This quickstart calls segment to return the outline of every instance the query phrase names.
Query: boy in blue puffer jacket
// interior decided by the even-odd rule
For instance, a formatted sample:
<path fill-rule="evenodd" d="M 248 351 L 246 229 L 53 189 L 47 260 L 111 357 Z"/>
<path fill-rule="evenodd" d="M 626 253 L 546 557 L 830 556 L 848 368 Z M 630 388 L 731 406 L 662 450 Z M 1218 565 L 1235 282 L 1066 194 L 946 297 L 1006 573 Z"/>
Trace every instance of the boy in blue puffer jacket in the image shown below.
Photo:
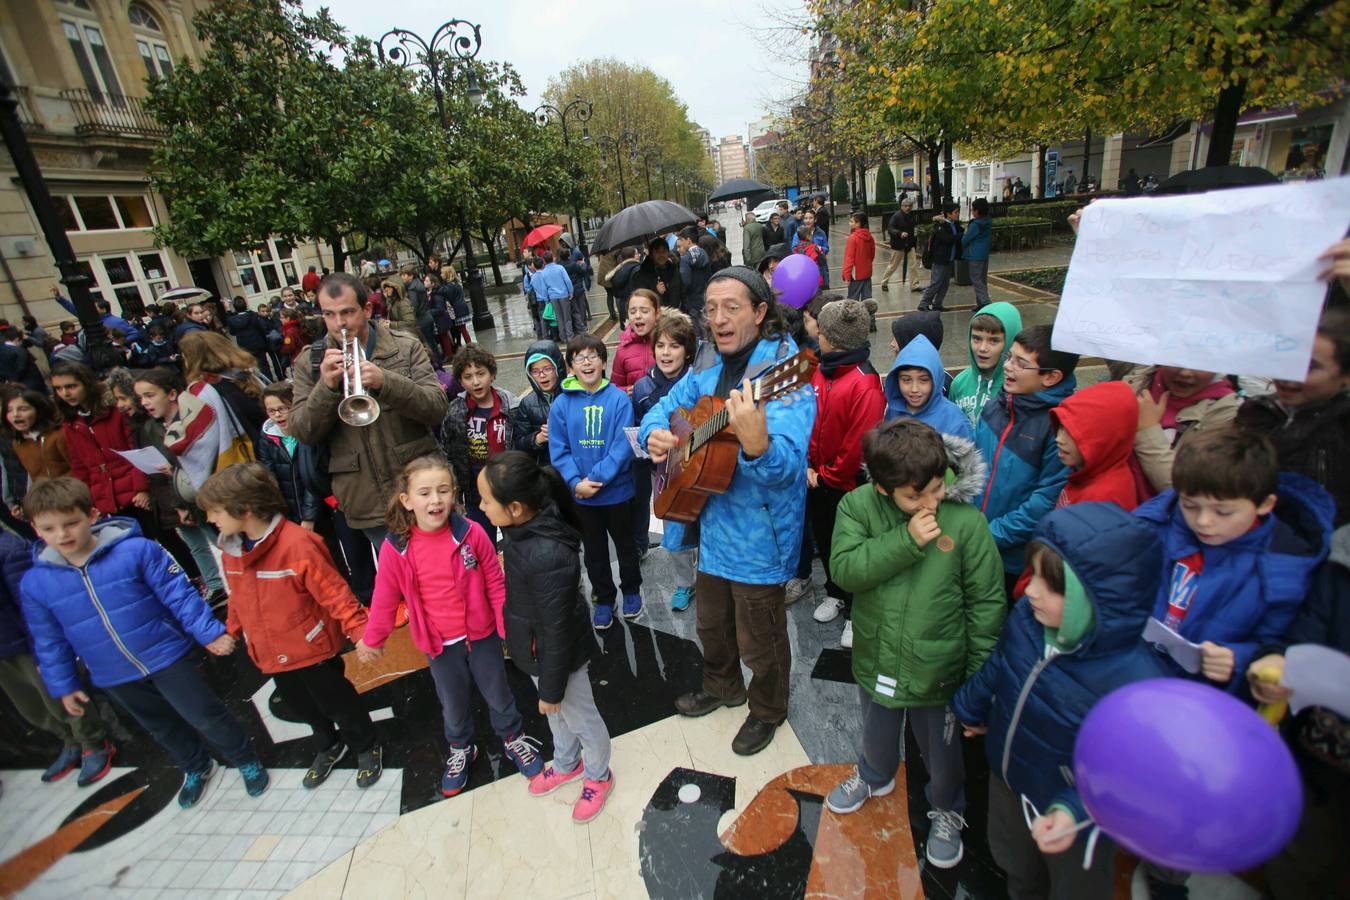
<path fill-rule="evenodd" d="M 1114 504 L 1090 502 L 1057 509 L 1042 519 L 1027 550 L 1032 576 L 1024 596 L 1009 615 L 996 648 L 979 672 L 956 693 L 952 707 L 969 735 L 987 733 L 985 745 L 990 767 L 988 838 L 993 858 L 1005 872 L 1010 897 L 1111 897 L 1115 845 L 1100 834 L 1086 870 L 1080 852 L 1067 853 L 1089 820 L 1071 776 L 1075 734 L 1093 705 L 1106 694 L 1129 683 L 1166 674 L 1153 652 L 1138 640 L 1158 584 L 1161 544 L 1151 528 Z M 1036 817 L 1027 830 L 1022 801 L 1029 802 Z"/>
<path fill-rule="evenodd" d="M 608 351 L 600 339 L 586 332 L 573 337 L 566 346 L 566 362 L 571 374 L 563 382 L 561 391 L 549 411 L 548 430 L 551 461 L 575 496 L 583 526 L 584 562 L 594 599 L 593 626 L 599 630 L 611 628 L 616 594 L 607 545 L 613 540 L 618 558 L 624 617 L 631 620 L 642 612 L 641 571 L 632 524 L 634 489 L 632 471 L 633 451 L 624 429 L 631 424 L 633 417 L 630 395 L 604 377 Z"/>
<path fill-rule="evenodd" d="M 0 688 L 30 725 L 63 739 L 62 750 L 40 778 L 47 783 L 59 780 L 79 766 L 77 785 L 84 787 L 102 779 L 110 769 L 115 749 L 107 739 L 108 731 L 96 708 L 87 709 L 82 717 L 73 717 L 46 691 L 34 661 L 31 638 L 19 608 L 21 579 L 32 566 L 32 552 L 27 542 L 12 533 L 0 532 Z"/>
<path fill-rule="evenodd" d="M 1068 480 L 1069 470 L 1059 459 L 1056 441 L 1057 427 L 1049 413 L 1076 389 L 1074 373 L 1079 356 L 1052 349 L 1052 326 L 1042 325 L 1026 328 L 1017 335 L 1003 365 L 1005 379 L 1003 389 L 985 405 L 976 427 L 976 447 L 989 465 L 989 479 L 982 496 L 976 501 L 987 518 L 1004 561 L 1005 583 L 1010 600 L 1015 600 L 1013 587 L 1024 567 L 1024 548 L 1041 518 L 1051 511 Z"/>
<path fill-rule="evenodd" d="M 92 682 L 133 715 L 186 773 L 178 800 L 187 809 L 200 799 L 215 766 L 201 735 L 230 763 L 238 768 L 250 797 L 262 794 L 270 781 L 244 730 L 207 681 L 194 651 L 194 641 L 216 655 L 229 655 L 235 644 L 167 552 L 142 536 L 135 521 L 115 516 L 98 522 L 89 487 L 73 478 L 64 477 L 36 482 L 24 499 L 24 510 L 41 539 L 34 549 L 34 565 L 21 582 L 22 609 L 30 630 L 41 675 L 51 696 L 59 699 L 70 716 L 81 717 L 89 700 L 76 669 L 77 656 L 87 666 Z"/>

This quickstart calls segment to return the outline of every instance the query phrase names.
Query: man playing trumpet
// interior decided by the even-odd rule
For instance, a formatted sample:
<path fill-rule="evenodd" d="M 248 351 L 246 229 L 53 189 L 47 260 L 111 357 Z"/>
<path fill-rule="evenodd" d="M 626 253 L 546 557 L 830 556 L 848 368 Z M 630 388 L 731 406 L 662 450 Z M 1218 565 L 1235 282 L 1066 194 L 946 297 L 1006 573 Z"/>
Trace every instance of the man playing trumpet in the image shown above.
<path fill-rule="evenodd" d="M 328 334 L 296 357 L 293 376 L 295 401 L 288 424 L 290 434 L 303 443 L 328 446 L 333 492 L 350 526 L 363 532 L 377 551 L 385 536 L 384 509 L 403 464 L 423 454 L 440 452 L 432 430 L 446 415 L 447 399 L 418 337 L 394 331 L 372 320 L 366 287 L 351 273 L 336 272 L 323 277 L 317 298 Z M 339 407 L 352 385 L 358 385 L 378 407 L 380 413 L 365 425 L 350 425 L 339 416 Z M 358 360 L 359 374 L 344 366 L 343 331 L 361 352 L 348 347 L 347 362 Z"/>

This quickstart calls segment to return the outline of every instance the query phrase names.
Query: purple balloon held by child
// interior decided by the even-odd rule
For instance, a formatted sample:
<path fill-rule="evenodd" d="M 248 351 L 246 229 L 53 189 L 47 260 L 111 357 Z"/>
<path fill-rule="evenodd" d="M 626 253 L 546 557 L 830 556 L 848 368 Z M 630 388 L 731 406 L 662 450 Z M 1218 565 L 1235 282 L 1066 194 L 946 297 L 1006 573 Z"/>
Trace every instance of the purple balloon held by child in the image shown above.
<path fill-rule="evenodd" d="M 1302 814 L 1302 786 L 1296 766 L 1281 736 L 1254 711 L 1227 693 L 1204 684 L 1176 679 L 1150 679 L 1125 686 L 1104 697 L 1085 718 L 1076 739 L 1073 770 L 1083 804 L 1098 826 L 1126 849 L 1161 866 L 1193 872 L 1234 872 L 1256 867 L 1278 853 L 1293 836 Z"/>
<path fill-rule="evenodd" d="M 818 292 L 820 281 L 820 270 L 816 263 L 804 255 L 794 254 L 782 260 L 775 269 L 772 280 L 772 288 L 778 296 L 778 301 L 790 307 L 799 309 L 805 306 Z"/>

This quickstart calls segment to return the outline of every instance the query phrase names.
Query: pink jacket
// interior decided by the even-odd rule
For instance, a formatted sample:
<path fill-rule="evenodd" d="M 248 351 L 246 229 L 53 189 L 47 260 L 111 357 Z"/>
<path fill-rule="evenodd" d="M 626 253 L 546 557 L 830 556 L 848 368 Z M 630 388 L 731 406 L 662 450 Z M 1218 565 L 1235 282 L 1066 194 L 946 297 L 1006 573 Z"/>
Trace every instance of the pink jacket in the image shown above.
<path fill-rule="evenodd" d="M 503 607 L 505 599 L 504 575 L 495 550 L 482 527 L 459 514 L 451 515 L 449 526 L 457 549 L 452 560 L 418 560 L 412 554 L 409 539 L 389 534 L 380 549 L 376 578 L 368 622 L 363 639 L 366 646 L 380 648 L 393 630 L 397 608 L 401 601 L 406 605 L 411 638 L 415 647 L 432 657 L 438 656 L 444 648 L 428 621 L 416 574 L 417 566 L 449 565 L 454 575 L 465 618 L 465 631 L 470 642 L 494 635 L 504 637 Z"/>
<path fill-rule="evenodd" d="M 630 327 L 624 331 L 614 357 L 610 380 L 615 385 L 627 390 L 648 373 L 655 362 L 651 335 L 637 336 Z"/>

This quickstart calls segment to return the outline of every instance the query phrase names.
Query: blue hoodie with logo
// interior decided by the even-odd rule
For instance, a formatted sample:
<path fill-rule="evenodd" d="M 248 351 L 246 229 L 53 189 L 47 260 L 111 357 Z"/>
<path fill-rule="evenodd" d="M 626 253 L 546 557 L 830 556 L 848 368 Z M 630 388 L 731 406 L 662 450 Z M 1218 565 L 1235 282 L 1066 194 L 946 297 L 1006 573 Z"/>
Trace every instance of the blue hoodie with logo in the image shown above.
<path fill-rule="evenodd" d="M 586 478 L 602 484 L 601 489 L 591 498 L 576 498 L 579 504 L 587 506 L 604 506 L 623 502 L 634 497 L 632 470 L 633 452 L 623 428 L 632 424 L 633 414 L 631 401 L 627 393 L 604 378 L 595 393 L 588 392 L 574 375 L 562 381 L 561 391 L 549 410 L 549 450 L 552 463 L 572 490 Z"/>
<path fill-rule="evenodd" d="M 883 387 L 887 402 L 886 419 L 911 416 L 929 425 L 942 434 L 949 434 L 973 441 L 975 437 L 974 428 L 959 407 L 944 395 L 942 388 L 945 382 L 945 373 L 938 350 L 926 336 L 919 334 L 902 348 L 886 377 Z M 933 390 L 924 406 L 916 413 L 910 412 L 898 385 L 901 368 L 922 368 L 930 374 Z"/>

